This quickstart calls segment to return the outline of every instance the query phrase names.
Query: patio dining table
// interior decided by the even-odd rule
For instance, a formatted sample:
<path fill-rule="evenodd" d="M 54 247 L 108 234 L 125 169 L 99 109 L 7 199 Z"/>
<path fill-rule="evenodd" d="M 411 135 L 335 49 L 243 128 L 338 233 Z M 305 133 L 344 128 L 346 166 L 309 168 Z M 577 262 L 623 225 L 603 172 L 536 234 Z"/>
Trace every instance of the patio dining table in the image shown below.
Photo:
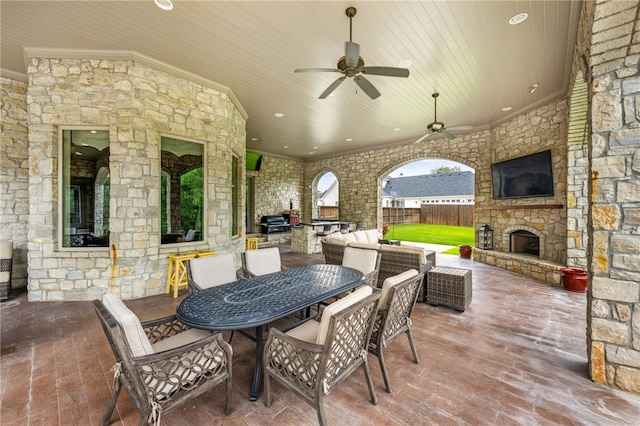
<path fill-rule="evenodd" d="M 288 269 L 274 273 L 236 281 L 195 292 L 182 300 L 177 309 L 176 317 L 190 327 L 215 331 L 238 330 L 255 327 L 256 355 L 253 380 L 249 398 L 252 402 L 257 399 L 262 371 L 262 356 L 264 340 L 262 333 L 262 327 L 277 320 L 304 310 L 327 299 L 360 286 L 364 281 L 364 276 L 360 271 L 339 265 L 317 264 Z"/>

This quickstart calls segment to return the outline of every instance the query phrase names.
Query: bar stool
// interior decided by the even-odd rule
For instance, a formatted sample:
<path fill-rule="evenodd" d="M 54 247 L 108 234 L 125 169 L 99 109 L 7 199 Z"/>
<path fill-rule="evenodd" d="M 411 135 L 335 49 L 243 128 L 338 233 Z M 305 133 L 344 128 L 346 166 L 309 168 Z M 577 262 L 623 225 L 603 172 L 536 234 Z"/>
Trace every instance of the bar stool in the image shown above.
<path fill-rule="evenodd" d="M 189 252 L 171 254 L 168 257 L 168 272 L 165 293 L 169 293 L 173 288 L 173 297 L 177 298 L 180 287 L 188 288 L 188 281 L 186 263 L 189 260 L 199 257 L 215 255 L 216 251 L 206 250 L 201 251 Z"/>
<path fill-rule="evenodd" d="M 258 248 L 258 238 L 250 237 L 248 238 L 246 238 L 245 247 L 246 250 L 257 250 Z"/>

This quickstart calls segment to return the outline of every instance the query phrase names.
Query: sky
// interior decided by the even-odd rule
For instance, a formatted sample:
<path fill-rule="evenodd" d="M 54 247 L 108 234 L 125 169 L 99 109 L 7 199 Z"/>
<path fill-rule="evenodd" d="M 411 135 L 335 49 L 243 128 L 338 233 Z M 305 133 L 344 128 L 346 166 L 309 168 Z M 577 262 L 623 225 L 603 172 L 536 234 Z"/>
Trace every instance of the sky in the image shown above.
<path fill-rule="evenodd" d="M 402 166 L 390 173 L 389 177 L 412 176 L 430 174 L 432 170 L 444 166 L 452 167 L 457 166 L 463 171 L 470 171 L 474 172 L 474 169 L 464 165 L 453 161 L 436 159 L 431 159 L 427 160 L 420 160 Z M 335 179 L 335 175 L 328 173 L 321 178 L 318 184 L 318 191 L 325 191 Z"/>

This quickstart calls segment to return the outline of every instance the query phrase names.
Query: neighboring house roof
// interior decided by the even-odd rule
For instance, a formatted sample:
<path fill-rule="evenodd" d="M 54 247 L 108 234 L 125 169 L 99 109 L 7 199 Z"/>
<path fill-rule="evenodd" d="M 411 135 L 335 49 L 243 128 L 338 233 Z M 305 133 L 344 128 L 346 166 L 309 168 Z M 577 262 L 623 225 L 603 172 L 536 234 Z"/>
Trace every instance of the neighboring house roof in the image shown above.
<path fill-rule="evenodd" d="M 404 198 L 410 198 L 469 195 L 473 196 L 475 192 L 474 183 L 474 173 L 470 171 L 436 174 L 429 174 L 417 176 L 397 177 L 389 177 L 383 191 L 383 196 L 387 197 Z"/>

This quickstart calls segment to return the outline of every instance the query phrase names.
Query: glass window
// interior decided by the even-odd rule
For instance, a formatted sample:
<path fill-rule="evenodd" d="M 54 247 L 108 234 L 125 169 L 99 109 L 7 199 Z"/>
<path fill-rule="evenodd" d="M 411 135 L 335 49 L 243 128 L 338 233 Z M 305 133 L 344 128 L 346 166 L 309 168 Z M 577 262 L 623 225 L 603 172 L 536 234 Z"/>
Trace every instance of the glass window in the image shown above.
<path fill-rule="evenodd" d="M 200 241 L 204 240 L 203 232 L 205 228 L 203 208 L 205 202 L 204 191 L 205 174 L 203 165 L 204 153 L 204 144 L 162 136 L 161 141 L 161 165 L 160 178 L 161 198 L 160 202 L 161 232 L 161 244 L 168 244 Z"/>
<path fill-rule="evenodd" d="M 59 185 L 60 212 L 59 229 L 59 244 L 61 248 L 109 247 L 109 221 L 110 183 L 109 160 L 109 134 L 108 130 L 88 129 L 61 129 L 60 140 Z"/>

